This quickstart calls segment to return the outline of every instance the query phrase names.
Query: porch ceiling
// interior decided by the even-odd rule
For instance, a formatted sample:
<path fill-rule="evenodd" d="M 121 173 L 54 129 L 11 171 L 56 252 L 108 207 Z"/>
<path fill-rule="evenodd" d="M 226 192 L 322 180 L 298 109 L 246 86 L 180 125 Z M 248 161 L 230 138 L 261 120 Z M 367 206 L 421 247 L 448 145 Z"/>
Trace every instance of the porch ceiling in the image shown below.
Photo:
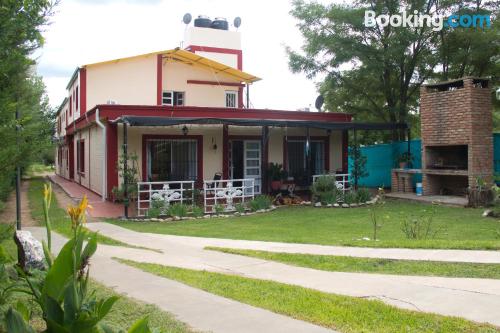
<path fill-rule="evenodd" d="M 293 120 L 256 119 L 214 118 L 173 118 L 149 116 L 123 116 L 113 121 L 116 123 L 125 123 L 131 126 L 170 126 L 188 124 L 218 124 L 242 126 L 259 126 L 282 127 L 304 127 L 331 130 L 382 130 L 405 129 L 409 127 L 404 123 L 372 123 L 350 122 L 323 122 L 315 121 Z"/>

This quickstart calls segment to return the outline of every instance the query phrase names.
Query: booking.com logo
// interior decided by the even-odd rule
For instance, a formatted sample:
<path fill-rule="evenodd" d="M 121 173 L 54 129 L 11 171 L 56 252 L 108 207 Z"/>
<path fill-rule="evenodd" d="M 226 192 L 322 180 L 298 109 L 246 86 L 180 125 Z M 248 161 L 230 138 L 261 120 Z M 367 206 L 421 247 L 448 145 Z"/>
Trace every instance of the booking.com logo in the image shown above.
<path fill-rule="evenodd" d="M 468 28 L 472 27 L 489 28 L 491 27 L 491 21 L 490 16 L 476 14 L 472 15 L 466 14 L 453 14 L 446 18 L 440 15 L 419 14 L 416 9 L 411 15 L 404 11 L 397 14 L 390 15 L 386 14 L 376 15 L 376 12 L 371 10 L 366 10 L 364 18 L 364 25 L 367 27 L 376 27 L 374 26 L 385 27 L 389 25 L 396 27 L 432 27 L 432 31 L 441 31 L 445 27 L 457 28 L 458 27 Z"/>

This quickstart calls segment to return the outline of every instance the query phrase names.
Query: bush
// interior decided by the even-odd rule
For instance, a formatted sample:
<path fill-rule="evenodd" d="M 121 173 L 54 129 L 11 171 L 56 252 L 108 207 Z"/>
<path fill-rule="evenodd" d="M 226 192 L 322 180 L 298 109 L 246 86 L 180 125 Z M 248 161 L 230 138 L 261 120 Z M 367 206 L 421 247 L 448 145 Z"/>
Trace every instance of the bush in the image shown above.
<path fill-rule="evenodd" d="M 187 216 L 188 210 L 187 206 L 184 204 L 180 203 L 176 203 L 171 205 L 170 206 L 168 209 L 168 215 L 172 216 L 183 217 Z"/>
<path fill-rule="evenodd" d="M 213 206 L 213 212 L 214 212 L 218 215 L 222 214 L 224 211 L 224 206 L 220 204 L 215 204 L 217 205 Z"/>
<path fill-rule="evenodd" d="M 356 197 L 356 192 L 351 191 L 347 191 L 344 195 L 343 202 L 347 204 L 351 204 L 356 202 L 357 196 Z"/>
<path fill-rule="evenodd" d="M 259 195 L 254 198 L 254 199 L 250 201 L 250 207 L 252 211 L 256 211 L 264 209 L 268 209 L 271 207 L 272 201 L 271 197 L 270 197 L 266 195 Z"/>
<path fill-rule="evenodd" d="M 152 199 L 150 208 L 148 210 L 147 216 L 151 218 L 156 218 L 160 216 L 161 215 L 165 215 L 165 202 L 161 199 Z"/>
<path fill-rule="evenodd" d="M 193 206 L 192 211 L 192 215 L 195 217 L 200 217 L 204 215 L 204 208 L 199 206 Z"/>
<path fill-rule="evenodd" d="M 341 195 L 341 191 L 336 187 L 335 177 L 331 176 L 319 176 L 316 180 L 311 187 L 314 202 L 320 202 L 323 204 L 333 204 L 337 202 Z"/>
<path fill-rule="evenodd" d="M 423 239 L 434 238 L 439 231 L 433 227 L 433 221 L 434 211 L 431 211 L 430 214 L 419 216 L 410 216 L 405 218 L 401 224 L 401 229 L 405 235 L 407 239 L 414 239 L 419 240 Z"/>
<path fill-rule="evenodd" d="M 361 188 L 357 191 L 356 192 L 356 202 L 359 203 L 363 203 L 369 201 L 371 198 L 371 193 L 365 188 Z"/>
<path fill-rule="evenodd" d="M 237 203 L 235 206 L 235 208 L 236 212 L 241 214 L 245 212 L 246 208 L 244 204 L 242 203 Z"/>

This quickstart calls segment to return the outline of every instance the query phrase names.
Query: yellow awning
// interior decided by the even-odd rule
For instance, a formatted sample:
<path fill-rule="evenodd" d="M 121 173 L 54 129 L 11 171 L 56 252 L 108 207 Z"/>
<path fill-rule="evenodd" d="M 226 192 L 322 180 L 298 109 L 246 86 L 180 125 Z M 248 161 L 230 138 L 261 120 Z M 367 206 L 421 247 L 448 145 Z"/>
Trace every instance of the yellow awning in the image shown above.
<path fill-rule="evenodd" d="M 231 77 L 240 82 L 251 83 L 261 80 L 260 78 L 245 72 L 199 55 L 192 52 L 176 48 L 176 49 L 154 52 L 135 56 L 127 57 L 106 61 L 88 64 L 81 67 L 85 67 L 110 63 L 141 57 L 161 54 L 165 57 L 167 61 L 179 62 L 190 65 L 212 70 L 217 74 L 222 73 Z"/>

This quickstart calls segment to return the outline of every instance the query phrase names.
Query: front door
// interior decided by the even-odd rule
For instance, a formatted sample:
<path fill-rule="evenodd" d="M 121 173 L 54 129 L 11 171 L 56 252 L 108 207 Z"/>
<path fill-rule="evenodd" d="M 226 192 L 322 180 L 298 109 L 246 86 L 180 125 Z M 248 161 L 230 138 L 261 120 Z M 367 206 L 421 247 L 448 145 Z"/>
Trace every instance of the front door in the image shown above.
<path fill-rule="evenodd" d="M 254 180 L 254 190 L 255 194 L 261 194 L 261 181 L 262 177 L 261 172 L 261 142 L 257 140 L 244 140 L 244 179 L 253 178 Z"/>

